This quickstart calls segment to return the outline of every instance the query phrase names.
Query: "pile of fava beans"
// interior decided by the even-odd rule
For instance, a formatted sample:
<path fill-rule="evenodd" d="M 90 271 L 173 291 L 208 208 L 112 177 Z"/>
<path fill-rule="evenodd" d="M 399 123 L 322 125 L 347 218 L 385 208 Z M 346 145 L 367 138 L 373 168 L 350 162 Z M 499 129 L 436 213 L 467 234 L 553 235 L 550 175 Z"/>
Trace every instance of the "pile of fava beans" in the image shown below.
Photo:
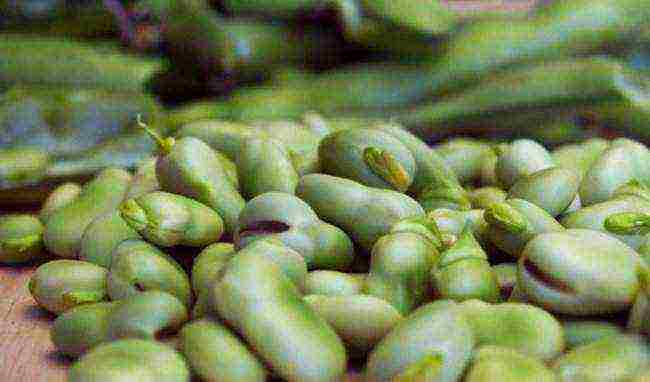
<path fill-rule="evenodd" d="M 431 147 L 395 123 L 382 123 L 351 129 L 331 130 L 321 121 L 294 126 L 291 134 L 252 134 L 245 126 L 214 120 L 186 126 L 173 138 L 150 133 L 158 146 L 158 155 L 143 162 L 134 173 L 118 168 L 104 169 L 86 184 L 64 183 L 49 195 L 39 215 L 16 214 L 0 216 L 0 262 L 5 266 L 27 262 L 40 263 L 28 286 L 37 305 L 56 315 L 50 337 L 59 352 L 75 360 L 69 371 L 69 381 L 266 381 L 340 381 L 352 378 L 372 382 L 465 381 L 469 382 L 574 381 L 650 382 L 650 149 L 630 139 L 605 140 L 596 138 L 550 150 L 529 139 L 498 143 L 458 137 Z"/>

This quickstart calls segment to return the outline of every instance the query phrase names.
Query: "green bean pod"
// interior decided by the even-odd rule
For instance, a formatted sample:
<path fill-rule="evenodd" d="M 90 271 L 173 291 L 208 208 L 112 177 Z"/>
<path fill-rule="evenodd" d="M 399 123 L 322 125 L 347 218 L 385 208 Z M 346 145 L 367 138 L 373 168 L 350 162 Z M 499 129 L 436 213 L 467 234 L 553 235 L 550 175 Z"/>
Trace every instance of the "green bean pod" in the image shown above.
<path fill-rule="evenodd" d="M 370 251 L 377 240 L 388 232 L 393 224 L 402 219 L 425 214 L 422 208 L 414 199 L 395 191 L 370 188 L 350 180 L 322 174 L 312 174 L 301 177 L 295 194 L 309 204 L 322 219 L 342 228 L 365 250 Z"/>
<path fill-rule="evenodd" d="M 53 213 L 45 227 L 44 242 L 47 249 L 58 256 L 70 258 L 77 256 L 79 252 L 83 233 L 96 217 L 103 215 L 117 208 L 122 201 L 127 192 L 131 177 L 125 170 L 111 168 L 101 172 L 89 183 L 85 185 L 83 190 L 76 200 Z"/>
<path fill-rule="evenodd" d="M 237 248 L 243 248 L 261 238 L 270 237 L 278 239 L 287 246 L 302 255 L 310 268 L 344 270 L 348 269 L 353 260 L 354 254 L 352 242 L 345 232 L 333 225 L 323 222 L 309 205 L 299 198 L 291 194 L 275 192 L 270 192 L 258 196 L 248 202 L 240 214 L 238 226 L 235 232 L 234 241 Z"/>
<path fill-rule="evenodd" d="M 160 291 L 146 291 L 126 298 L 111 312 L 108 318 L 107 336 L 110 341 L 127 338 L 137 338 L 150 340 L 159 339 L 165 334 L 174 333 L 188 320 L 187 308 L 183 303 L 171 294 Z"/>
<path fill-rule="evenodd" d="M 191 376 L 189 366 L 181 354 L 164 344 L 152 340 L 134 339 L 126 339 L 98 345 L 72 365 L 67 377 L 70 382 L 113 381 L 119 380 L 151 382 L 155 381 L 164 382 L 189 382 Z"/>
<path fill-rule="evenodd" d="M 647 119 L 647 108 L 636 94 L 643 91 L 643 80 L 638 81 L 639 75 L 620 61 L 601 57 L 569 58 L 518 67 L 493 77 L 487 77 L 476 85 L 450 97 L 420 104 L 417 108 L 394 112 L 390 115 L 418 136 L 433 139 L 444 137 L 459 129 L 470 131 L 492 129 L 504 132 L 528 128 L 533 124 L 538 125 L 543 121 L 574 118 L 578 116 L 591 115 L 598 119 L 630 130 L 635 129 L 637 134 L 644 134 L 643 123 L 624 113 L 632 114 L 642 120 Z M 490 45 L 494 41 L 490 35 Z"/>
<path fill-rule="evenodd" d="M 32 276 L 28 285 L 30 293 L 39 306 L 57 315 L 79 305 L 101 301 L 107 299 L 107 270 L 97 265 L 81 261 L 64 259 L 51 261 L 40 266 Z"/>
<path fill-rule="evenodd" d="M 51 339 L 57 350 L 66 355 L 73 357 L 79 357 L 97 345 L 106 341 L 108 333 L 107 329 L 110 315 L 115 308 L 119 305 L 119 302 L 99 302 L 99 303 L 80 305 L 65 312 L 58 316 L 53 325 L 50 332 Z"/>
<path fill-rule="evenodd" d="M 0 216 L 0 263 L 5 264 L 16 264 L 30 261 L 44 257 L 43 244 L 43 236 L 44 226 L 38 218 L 32 215 L 23 214 L 19 215 L 8 215 Z"/>
<path fill-rule="evenodd" d="M 85 230 L 81 240 L 79 255 L 79 259 L 85 261 L 99 265 L 106 268 L 110 268 L 112 262 L 114 249 L 124 241 L 130 239 L 140 239 L 141 237 L 136 230 L 130 227 L 117 210 L 95 218 L 92 222 Z"/>
<path fill-rule="evenodd" d="M 305 295 L 304 300 L 316 313 L 327 321 L 346 344 L 352 357 L 365 355 L 404 317 L 388 302 L 377 297 L 360 295 L 339 296 Z"/>
<path fill-rule="evenodd" d="M 155 290 L 166 292 L 174 296 L 189 308 L 192 304 L 192 292 L 189 278 L 181 266 L 171 257 L 145 241 L 137 239 L 131 239 L 122 242 L 116 246 L 112 254 L 112 260 L 108 277 L 107 290 L 112 300 L 118 300 L 125 299 L 143 292 Z"/>
<path fill-rule="evenodd" d="M 160 63 L 156 60 L 137 58 L 122 54 L 111 46 L 94 47 L 86 43 L 50 37 L 21 35 L 3 35 L 0 41 L 0 55 L 8 58 L 0 64 L 0 85 L 6 86 L 16 84 L 31 85 L 54 88 L 64 87 L 105 89 L 115 92 L 137 93 L 142 91 L 146 80 L 159 69 Z"/>
<path fill-rule="evenodd" d="M 486 77 L 492 73 L 505 71 L 515 65 L 529 62 L 549 60 L 567 56 L 577 56 L 600 50 L 604 47 L 619 47 L 630 42 L 636 31 L 648 17 L 646 3 L 632 0 L 621 1 L 599 0 L 592 1 L 558 2 L 538 16 L 528 20 L 510 21 L 508 29 L 502 27 L 502 21 L 489 21 L 476 24 L 465 30 L 455 38 L 445 53 L 431 70 L 430 78 L 419 86 L 427 88 L 429 94 L 438 95 L 462 88 Z M 549 86 L 549 80 L 539 84 L 541 86 Z"/>
<path fill-rule="evenodd" d="M 343 344 L 331 327 L 310 308 L 302 299 L 294 285 L 275 264 L 261 257 L 245 256 L 235 256 L 227 265 L 222 276 L 213 287 L 213 303 L 219 313 L 247 342 L 254 350 L 279 376 L 289 381 L 334 381 L 341 377 L 346 369 L 346 352 Z M 292 316 L 291 320 L 284 319 Z"/>
<path fill-rule="evenodd" d="M 370 270 L 365 282 L 365 293 L 386 300 L 404 316 L 423 303 L 429 297 L 432 286 L 429 277 L 430 269 L 438 263 L 440 255 L 434 245 L 424 237 L 418 234 L 407 232 L 390 233 L 382 237 L 376 242 L 372 250 Z"/>
<path fill-rule="evenodd" d="M 441 254 L 440 259 L 431 269 L 430 276 L 437 295 L 441 298 L 458 301 L 477 299 L 489 302 L 496 302 L 500 300 L 500 293 L 498 280 L 490 265 L 486 254 L 474 237 L 470 228 L 466 227 L 462 232 L 455 243 Z"/>
<path fill-rule="evenodd" d="M 207 319 L 202 319 L 185 324 L 179 333 L 180 341 L 180 349 L 186 358 L 193 371 L 203 380 L 210 381 L 237 382 L 262 382 L 267 380 L 267 373 L 264 366 L 239 338 L 221 323 Z"/>
<path fill-rule="evenodd" d="M 462 375 L 466 367 L 470 362 L 475 344 L 474 335 L 464 316 L 456 308 L 457 304 L 444 300 L 441 300 L 421 307 L 400 322 L 377 344 L 369 355 L 365 373 L 365 379 L 373 381 L 390 381 L 414 366 L 420 370 L 432 360 L 437 359 L 436 363 L 440 363 L 435 380 L 452 382 L 458 380 Z"/>
<path fill-rule="evenodd" d="M 203 247 L 218 241 L 221 237 L 224 229 L 222 220 L 218 213 L 205 205 L 187 197 L 159 191 L 155 191 L 135 198 L 126 200 L 120 207 L 120 215 L 127 223 L 131 227 L 152 243 L 165 247 L 180 245 L 199 247 Z"/>
<path fill-rule="evenodd" d="M 283 146 L 280 142 L 272 139 L 262 139 L 257 138 L 247 140 L 238 155 L 236 160 L 242 194 L 245 198 L 250 199 L 267 192 L 281 192 L 293 194 L 299 177 L 291 160 L 290 154 Z"/>

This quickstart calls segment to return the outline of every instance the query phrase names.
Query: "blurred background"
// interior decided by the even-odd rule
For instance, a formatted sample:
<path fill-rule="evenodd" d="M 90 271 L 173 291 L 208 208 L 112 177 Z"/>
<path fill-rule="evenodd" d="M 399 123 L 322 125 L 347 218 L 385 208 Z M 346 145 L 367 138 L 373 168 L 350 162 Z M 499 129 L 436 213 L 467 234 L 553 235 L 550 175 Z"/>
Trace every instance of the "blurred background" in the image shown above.
<path fill-rule="evenodd" d="M 39 201 L 52 186 L 66 180 L 80 180 L 107 166 L 133 167 L 155 152 L 155 145 L 136 121 L 137 116 L 162 135 L 174 135 L 182 126 L 206 119 L 238 122 L 272 131 L 276 123 L 313 124 L 314 117 L 331 129 L 350 128 L 387 120 L 398 123 L 432 144 L 460 136 L 500 141 L 524 137 L 533 138 L 550 147 L 594 137 L 628 136 L 650 143 L 650 0 L 495 0 L 453 1 L 389 0 L 0 0 L 0 206 L 11 209 Z"/>

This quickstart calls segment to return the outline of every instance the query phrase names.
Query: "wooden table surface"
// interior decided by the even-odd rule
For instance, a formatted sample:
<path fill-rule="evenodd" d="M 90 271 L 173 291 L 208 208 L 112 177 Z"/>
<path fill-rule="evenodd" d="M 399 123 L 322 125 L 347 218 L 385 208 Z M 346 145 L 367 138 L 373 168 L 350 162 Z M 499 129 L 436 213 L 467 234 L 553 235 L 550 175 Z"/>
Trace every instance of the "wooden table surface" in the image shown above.
<path fill-rule="evenodd" d="M 50 329 L 55 316 L 38 307 L 28 291 L 27 284 L 37 266 L 8 267 L 0 266 L 0 382 L 21 382 L 25 381 L 46 382 L 65 382 L 67 370 L 72 361 L 56 352 L 49 335 Z M 345 377 L 344 382 L 357 382 L 361 380 L 357 373 L 350 373 Z"/>
<path fill-rule="evenodd" d="M 27 288 L 27 284 L 36 267 L 32 266 L 14 267 L 0 266 L 0 381 L 4 382 L 25 381 L 61 382 L 66 380 L 66 371 L 71 361 L 56 352 L 49 336 L 50 327 L 55 316 L 36 306 Z"/>

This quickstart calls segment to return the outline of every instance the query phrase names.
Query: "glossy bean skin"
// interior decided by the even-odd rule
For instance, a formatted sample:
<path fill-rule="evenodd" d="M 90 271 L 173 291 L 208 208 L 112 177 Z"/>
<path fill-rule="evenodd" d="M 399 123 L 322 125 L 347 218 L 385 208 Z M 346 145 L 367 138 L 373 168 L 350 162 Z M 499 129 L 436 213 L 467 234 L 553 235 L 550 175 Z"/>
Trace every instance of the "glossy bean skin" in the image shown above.
<path fill-rule="evenodd" d="M 427 218 L 433 219 L 441 233 L 448 235 L 452 239 L 451 243 L 456 240 L 466 226 L 470 228 L 477 239 L 482 243 L 486 243 L 489 237 L 488 232 L 489 226 L 485 219 L 484 209 L 474 209 L 466 211 L 459 211 L 442 208 L 431 211 L 427 214 Z"/>
<path fill-rule="evenodd" d="M 11 214 L 9 215 L 0 216 L 0 263 L 5 264 L 16 264 L 23 263 L 45 257 L 43 249 L 43 235 L 44 227 L 40 220 L 35 216 L 26 214 Z"/>
<path fill-rule="evenodd" d="M 463 315 L 455 308 L 456 304 L 450 301 L 440 300 L 421 307 L 395 326 L 375 347 L 369 355 L 364 378 L 374 381 L 389 381 L 404 372 L 410 367 L 429 356 L 439 356 L 442 363 L 437 381 L 455 381 L 461 376 L 465 368 L 469 363 L 475 343 L 474 335 L 470 326 Z"/>
<path fill-rule="evenodd" d="M 474 237 L 470 228 L 466 227 L 454 244 L 441 254 L 440 259 L 432 268 L 430 273 L 432 282 L 435 287 L 436 293 L 440 298 L 458 301 L 477 299 L 489 302 L 496 302 L 500 300 L 500 291 L 497 277 L 490 265 L 486 254 Z"/>
<path fill-rule="evenodd" d="M 136 338 L 150 340 L 158 339 L 165 333 L 173 333 L 180 329 L 188 319 L 187 309 L 180 300 L 168 293 L 159 291 L 146 291 L 124 299 L 110 314 L 108 318 L 107 337 L 109 341 L 128 338 Z"/>
<path fill-rule="evenodd" d="M 363 294 L 364 289 L 367 276 L 366 274 L 358 273 L 353 274 L 327 270 L 318 270 L 309 272 L 305 280 L 305 295 L 312 295 L 339 296 L 346 296 Z"/>
<path fill-rule="evenodd" d="M 346 351 L 341 341 L 330 326 L 305 303 L 294 285 L 275 264 L 261 257 L 245 256 L 235 256 L 227 265 L 222 276 L 214 286 L 212 302 L 221 316 L 235 329 L 270 367 L 283 378 L 290 381 L 334 381 L 341 377 L 346 368 Z M 293 320 L 285 320 L 288 315 Z"/>
<path fill-rule="evenodd" d="M 163 190 L 168 192 L 185 196 L 204 204 L 218 212 L 224 221 L 226 232 L 230 233 L 234 232 L 239 214 L 244 207 L 245 201 L 227 177 L 221 162 L 208 145 L 196 138 L 186 137 L 174 142 L 158 160 L 156 170 L 157 176 Z"/>
<path fill-rule="evenodd" d="M 193 371 L 203 380 L 231 382 L 266 381 L 267 373 L 263 365 L 238 337 L 222 324 L 216 321 L 208 319 L 200 319 L 184 325 L 179 334 L 180 340 L 180 350 L 185 356 Z"/>
<path fill-rule="evenodd" d="M 508 193 L 500 188 L 488 186 L 475 189 L 469 192 L 469 196 L 471 200 L 473 208 L 478 209 L 485 209 L 494 203 L 505 202 L 508 196 Z"/>
<path fill-rule="evenodd" d="M 40 266 L 32 276 L 28 285 L 29 291 L 38 305 L 55 314 L 59 314 L 79 305 L 101 301 L 107 299 L 107 279 L 108 271 L 104 268 L 94 264 L 75 260 L 64 259 L 51 261 Z"/>
<path fill-rule="evenodd" d="M 634 179 L 645 182 L 650 178 L 650 174 L 646 168 L 645 164 L 650 156 L 650 152 L 647 147 L 641 144 L 630 140 L 623 139 L 619 139 L 612 142 L 609 147 L 595 162 L 590 169 L 585 175 L 581 183 L 580 194 L 583 205 L 587 206 L 606 201 L 611 198 L 616 189 Z"/>
<path fill-rule="evenodd" d="M 281 142 L 273 139 L 262 139 L 257 138 L 247 140 L 238 155 L 236 161 L 242 195 L 248 200 L 267 192 L 281 192 L 293 194 L 299 177 L 291 158 L 290 153 Z"/>
<path fill-rule="evenodd" d="M 492 243 L 505 252 L 516 258 L 519 258 L 527 243 L 537 235 L 546 232 L 559 232 L 564 231 L 564 227 L 560 224 L 549 214 L 544 210 L 537 206 L 523 199 L 510 199 L 505 202 L 496 204 L 489 207 L 485 214 L 485 218 L 488 223 L 487 235 Z"/>
<path fill-rule="evenodd" d="M 302 177 L 296 190 L 296 195 L 309 204 L 322 219 L 342 228 L 364 249 L 370 251 L 377 240 L 389 231 L 391 226 L 396 222 L 404 218 L 423 215 L 424 211 L 416 201 L 409 197 L 394 191 L 370 188 L 350 180 L 321 174 L 312 174 Z"/>
<path fill-rule="evenodd" d="M 116 246 L 111 256 L 112 258 L 107 281 L 107 290 L 112 300 L 121 300 L 148 291 L 164 291 L 176 297 L 188 308 L 192 305 L 193 297 L 189 278 L 183 269 L 173 258 L 152 245 L 140 239 L 130 239 L 122 242 Z"/>
<path fill-rule="evenodd" d="M 70 382 L 111 381 L 122 380 L 136 380 L 146 382 L 190 382 L 190 371 L 186 361 L 181 354 L 166 345 L 156 341 L 139 339 L 125 339 L 100 345 L 91 350 L 76 362 L 69 371 L 68 378 Z"/>
<path fill-rule="evenodd" d="M 559 321 L 549 313 L 539 307 L 529 304 L 508 302 L 497 304 L 491 304 L 476 300 L 469 300 L 460 304 L 458 308 L 465 316 L 473 331 L 477 345 L 488 345 L 503 346 L 544 361 L 552 360 L 564 351 L 565 343 L 563 329 Z"/>
<path fill-rule="evenodd" d="M 375 129 L 355 129 L 338 131 L 329 135 L 320 142 L 319 149 L 319 161 L 324 172 L 334 176 L 351 179 L 366 186 L 405 192 L 411 185 L 416 172 L 416 163 L 409 149 L 398 140 L 391 135 Z"/>
<path fill-rule="evenodd" d="M 124 201 L 120 207 L 120 214 L 129 226 L 151 242 L 162 247 L 169 247 L 180 245 L 195 247 L 203 247 L 218 241 L 224 232 L 224 223 L 221 217 L 216 211 L 201 203 L 185 196 L 159 191 L 155 191 Z"/>
<path fill-rule="evenodd" d="M 650 326 L 648 318 L 650 315 L 650 274 L 646 266 L 640 273 L 641 288 L 639 292 L 638 292 L 633 305 L 629 313 L 628 320 L 626 326 L 627 331 L 631 333 L 635 333 L 648 336 L 650 333 Z"/>
<path fill-rule="evenodd" d="M 588 229 L 600 231 L 618 239 L 622 241 L 634 249 L 638 249 L 642 244 L 643 240 L 643 236 L 638 234 L 622 235 L 610 232 L 605 227 L 605 222 L 608 217 L 615 214 L 627 212 L 650 213 L 650 202 L 635 196 L 620 196 L 610 200 L 586 206 L 578 210 L 563 217 L 561 221 L 562 225 L 570 229 Z"/>
<path fill-rule="evenodd" d="M 591 343 L 577 347 L 555 360 L 552 366 L 560 381 L 576 381 L 580 380 L 601 381 L 624 380 L 632 377 L 647 367 L 649 352 L 647 344 L 643 338 L 626 335 L 619 335 L 617 336 L 607 337 Z"/>
<path fill-rule="evenodd" d="M 97 217 L 86 229 L 81 240 L 79 255 L 80 260 L 86 261 L 108 268 L 111 266 L 113 252 L 117 246 L 125 240 L 142 238 L 137 231 L 129 226 L 127 222 L 122 218 L 119 211 L 115 210 L 104 215 Z"/>
<path fill-rule="evenodd" d="M 404 317 L 390 304 L 384 300 L 371 296 L 358 295 L 340 296 L 306 295 L 303 299 L 314 311 L 328 322 L 346 344 L 349 350 L 350 357 L 364 356 Z"/>
<path fill-rule="evenodd" d="M 574 320 L 568 320 L 563 322 L 563 325 L 567 347 L 568 350 L 597 341 L 603 338 L 623 334 L 623 328 L 613 323 L 603 320 L 592 320 L 586 319 L 582 320 L 576 319 Z"/>
<path fill-rule="evenodd" d="M 233 244 L 227 243 L 215 243 L 205 248 L 194 260 L 191 271 L 191 279 L 192 287 L 196 300 L 191 315 L 194 320 L 214 313 L 210 301 L 210 294 L 211 286 L 219 276 L 221 270 L 232 256 L 234 256 L 237 252 Z"/>
<path fill-rule="evenodd" d="M 642 264 L 641 258 L 635 251 L 616 239 L 597 231 L 578 229 L 565 230 L 567 231 L 540 234 L 530 241 L 523 252 L 518 264 L 518 283 L 531 301 L 552 312 L 583 316 L 616 312 L 630 307 L 640 287 L 639 274 Z M 613 268 L 618 272 L 612 273 Z"/>
<path fill-rule="evenodd" d="M 58 316 L 53 325 L 50 331 L 50 335 L 51 339 L 58 351 L 66 355 L 77 358 L 100 343 L 107 341 L 107 336 L 108 320 L 113 310 L 118 306 L 119 302 L 99 302 L 92 304 L 84 304 L 69 310 Z"/>
<path fill-rule="evenodd" d="M 480 179 L 482 164 L 486 157 L 493 153 L 492 148 L 486 143 L 471 139 L 461 138 L 456 139 L 452 139 L 439 145 L 435 148 L 436 152 L 444 159 L 446 163 L 454 172 L 462 184 L 466 184 Z"/>
<path fill-rule="evenodd" d="M 403 127 L 394 123 L 374 123 L 371 128 L 379 130 L 392 136 L 398 140 L 409 149 L 415 160 L 416 172 L 411 186 L 407 192 L 414 196 L 427 212 L 440 208 L 447 208 L 461 210 L 466 210 L 470 208 L 470 203 L 465 191 L 461 186 L 459 180 L 454 172 L 437 152 L 430 147 L 426 143 Z"/>
<path fill-rule="evenodd" d="M 507 300 L 509 299 L 516 285 L 517 279 L 517 263 L 502 263 L 492 267 L 493 272 L 496 276 L 502 299 Z"/>
<path fill-rule="evenodd" d="M 240 214 L 237 228 L 235 232 L 234 243 L 239 250 L 258 240 L 266 238 L 273 238 L 280 241 L 303 256 L 310 269 L 321 269 L 344 270 L 348 269 L 354 258 L 354 250 L 352 242 L 346 233 L 338 227 L 322 221 L 312 208 L 304 201 L 297 197 L 287 193 L 269 192 L 258 196 L 248 202 Z"/>
<path fill-rule="evenodd" d="M 609 146 L 609 142 L 603 139 L 597 138 L 592 138 L 582 143 L 576 144 L 569 144 L 561 146 L 552 151 L 552 154 L 555 164 L 561 167 L 573 169 L 578 174 L 580 181 L 589 170 L 593 164 Z"/>
<path fill-rule="evenodd" d="M 94 219 L 117 208 L 122 201 L 127 192 L 131 177 L 126 171 L 119 169 L 108 169 L 99 173 L 94 180 L 84 186 L 83 190 L 76 200 L 53 213 L 47 222 L 44 234 L 44 241 L 47 249 L 58 256 L 69 258 L 77 256 L 80 249 L 81 240 L 85 230 Z"/>
<path fill-rule="evenodd" d="M 372 250 L 370 269 L 365 284 L 365 293 L 385 300 L 392 304 L 404 317 L 424 302 L 430 294 L 431 288 L 431 282 L 429 278 L 430 269 L 438 263 L 440 255 L 435 246 L 428 240 L 421 235 L 409 232 L 399 232 L 386 235 L 378 240 Z"/>
<path fill-rule="evenodd" d="M 538 143 L 534 141 L 522 139 L 513 142 L 504 148 L 499 157 L 496 167 L 496 171 L 500 182 L 509 190 L 520 178 L 530 175 L 538 171 L 553 167 L 554 163 L 551 154 L 542 146 Z"/>
<path fill-rule="evenodd" d="M 497 380 L 508 382 L 523 381 L 521 380 L 541 382 L 555 382 L 556 378 L 552 371 L 536 358 L 528 356 L 509 348 L 496 346 L 483 346 L 478 349 L 465 379 L 468 382 L 487 382 Z"/>
<path fill-rule="evenodd" d="M 43 203 L 39 214 L 40 220 L 46 223 L 50 216 L 57 210 L 71 203 L 79 196 L 82 190 L 82 186 L 76 183 L 68 182 L 59 186 L 51 192 Z"/>
<path fill-rule="evenodd" d="M 150 157 L 140 163 L 135 172 L 127 194 L 125 198 L 126 200 L 156 191 L 160 190 L 160 184 L 158 181 L 156 174 L 156 157 Z"/>
<path fill-rule="evenodd" d="M 556 217 L 565 211 L 572 203 L 578 194 L 580 184 L 578 176 L 571 170 L 558 167 L 554 167 L 536 172 L 517 181 L 510 189 L 508 193 L 509 198 L 526 200 L 536 205 L 544 210 L 551 216 Z"/>

